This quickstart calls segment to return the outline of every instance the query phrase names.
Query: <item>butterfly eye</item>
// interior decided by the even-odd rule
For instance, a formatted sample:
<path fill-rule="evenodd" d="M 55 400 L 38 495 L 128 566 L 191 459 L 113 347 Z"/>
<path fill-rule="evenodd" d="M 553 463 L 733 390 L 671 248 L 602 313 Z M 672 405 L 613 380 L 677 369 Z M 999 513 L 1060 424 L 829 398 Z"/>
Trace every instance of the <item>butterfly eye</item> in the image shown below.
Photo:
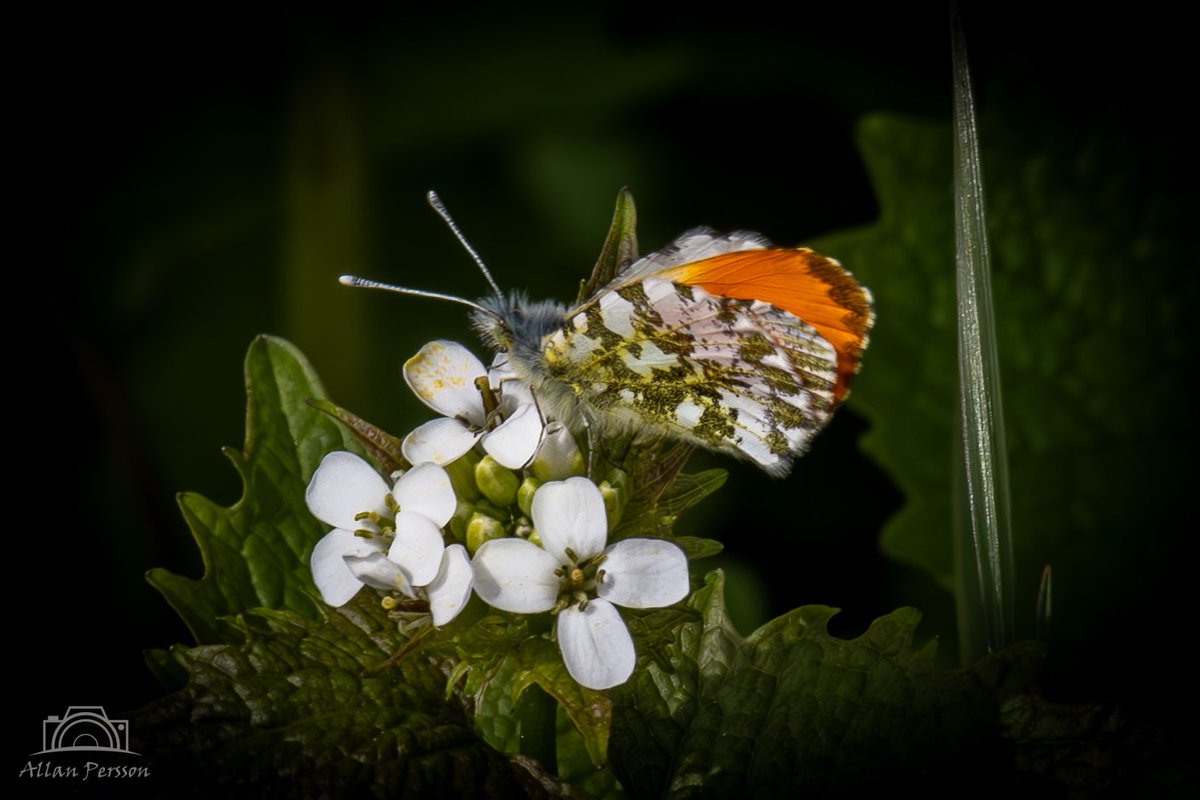
<path fill-rule="evenodd" d="M 476 313 L 474 316 L 477 329 L 481 334 L 493 347 L 497 352 L 510 350 L 514 339 L 510 326 L 502 315 L 495 314 L 483 315 Z"/>

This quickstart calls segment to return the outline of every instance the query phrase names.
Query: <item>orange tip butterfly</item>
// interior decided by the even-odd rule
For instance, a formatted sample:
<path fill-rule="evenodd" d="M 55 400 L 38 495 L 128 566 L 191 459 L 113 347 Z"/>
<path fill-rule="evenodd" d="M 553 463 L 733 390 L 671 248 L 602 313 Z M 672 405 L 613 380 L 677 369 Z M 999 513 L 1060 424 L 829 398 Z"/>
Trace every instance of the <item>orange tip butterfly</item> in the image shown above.
<path fill-rule="evenodd" d="M 531 387 L 544 414 L 577 430 L 586 427 L 594 434 L 645 431 L 747 459 L 775 477 L 785 476 L 848 393 L 874 320 L 870 292 L 835 260 L 805 248 L 779 248 L 754 232 L 719 234 L 704 228 L 692 229 L 661 250 L 621 265 L 615 276 L 572 308 L 553 301 L 528 302 L 519 294 L 504 294 L 433 191 L 428 200 L 474 259 L 494 291 L 476 302 L 448 295 L 387 285 L 351 276 L 340 278 L 346 284 L 453 301 L 472 307 L 473 324 L 496 351 L 506 353 L 514 374 Z"/>

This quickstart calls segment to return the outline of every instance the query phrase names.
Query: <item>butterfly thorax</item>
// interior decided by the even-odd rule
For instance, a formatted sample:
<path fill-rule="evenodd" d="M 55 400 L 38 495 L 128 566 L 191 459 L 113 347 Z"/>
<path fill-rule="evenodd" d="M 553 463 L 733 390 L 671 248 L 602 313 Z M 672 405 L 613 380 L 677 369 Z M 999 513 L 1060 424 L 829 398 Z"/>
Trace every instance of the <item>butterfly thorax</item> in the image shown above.
<path fill-rule="evenodd" d="M 549 416 L 572 425 L 577 424 L 577 398 L 570 388 L 549 374 L 542 356 L 545 337 L 561 330 L 567 308 L 554 301 L 530 301 L 519 292 L 505 296 L 491 296 L 480 299 L 478 303 L 484 310 L 473 312 L 472 321 L 481 338 L 496 352 L 508 354 L 508 363 L 516 377 L 532 387 L 543 412 Z"/>

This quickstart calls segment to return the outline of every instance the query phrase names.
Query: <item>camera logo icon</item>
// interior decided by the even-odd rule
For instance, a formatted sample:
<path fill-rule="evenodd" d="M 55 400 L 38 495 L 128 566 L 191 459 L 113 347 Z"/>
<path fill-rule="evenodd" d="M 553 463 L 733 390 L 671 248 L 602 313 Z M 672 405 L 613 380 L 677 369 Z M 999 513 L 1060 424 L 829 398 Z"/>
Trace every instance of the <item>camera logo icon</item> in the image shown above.
<path fill-rule="evenodd" d="M 110 719 L 102 706 L 70 706 L 61 718 L 56 715 L 48 716 L 43 723 L 43 753 L 85 751 L 101 751 L 129 753 L 129 725 L 127 720 Z"/>

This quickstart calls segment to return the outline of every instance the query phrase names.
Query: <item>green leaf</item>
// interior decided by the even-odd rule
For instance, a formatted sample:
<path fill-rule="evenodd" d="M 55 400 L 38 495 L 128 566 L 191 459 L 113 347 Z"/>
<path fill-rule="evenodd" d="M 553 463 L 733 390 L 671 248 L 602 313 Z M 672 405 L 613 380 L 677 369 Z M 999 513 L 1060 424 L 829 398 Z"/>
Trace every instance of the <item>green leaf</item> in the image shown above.
<path fill-rule="evenodd" d="M 733 628 L 724 610 L 723 579 L 718 571 L 690 602 L 701 619 L 682 624 L 668 650 L 670 670 L 644 663 L 628 684 L 614 691 L 614 716 L 610 754 L 621 783 L 634 797 L 747 796 L 847 796 L 892 788 L 899 781 L 912 788 L 954 786 L 960 776 L 995 774 L 995 767 L 1007 764 L 1007 746 L 998 735 L 1000 696 L 1026 686 L 1041 661 L 1039 646 L 1024 647 L 982 663 L 975 671 L 936 672 L 933 667 L 934 644 L 911 650 L 919 612 L 904 608 L 876 621 L 859 639 L 844 640 L 831 637 L 825 628 L 835 609 L 807 605 L 776 619 L 743 640 Z"/>
<path fill-rule="evenodd" d="M 701 617 L 694 608 L 680 603 L 672 607 L 639 610 L 633 609 L 623 609 L 621 613 L 636 643 L 638 652 L 654 660 L 660 669 L 672 673 L 670 649 L 674 645 L 677 630 L 684 624 L 697 622 Z"/>
<path fill-rule="evenodd" d="M 693 474 L 681 473 L 682 469 L 694 449 L 691 445 L 679 443 L 671 444 L 657 442 L 652 446 L 643 448 L 631 447 L 624 460 L 629 473 L 623 483 L 628 488 L 629 498 L 619 524 L 612 534 L 614 540 L 642 536 L 673 538 L 673 527 L 678 516 L 723 486 L 728 476 L 727 470 L 716 468 Z"/>
<path fill-rule="evenodd" d="M 165 793 L 229 790 L 258 795 L 274 793 L 280 775 L 288 775 L 291 791 L 302 796 L 457 794 L 504 798 L 527 787 L 538 793 L 560 794 L 561 787 L 531 764 L 515 765 L 480 739 L 460 697 L 446 698 L 446 676 L 439 666 L 415 651 L 396 658 L 409 643 L 372 593 L 364 592 L 343 608 L 331 609 L 318 602 L 309 572 L 309 553 L 326 528 L 309 514 L 304 499 L 307 482 L 326 453 L 337 448 L 362 452 L 352 433 L 319 409 L 329 405 L 315 373 L 293 345 L 262 336 L 253 343 L 246 358 L 247 434 L 244 452 L 229 454 L 244 481 L 244 497 L 228 509 L 197 496 L 185 495 L 180 502 L 205 559 L 206 573 L 198 582 L 155 569 L 150 578 L 185 619 L 203 645 L 148 652 L 146 661 L 163 681 L 183 688 L 141 711 L 133 728 L 141 739 L 138 750 L 152 756 Z"/>
<path fill-rule="evenodd" d="M 625 797 L 613 769 L 597 767 L 590 755 L 582 737 L 564 710 L 559 706 L 557 715 L 558 773 L 561 779 L 585 797 L 600 800 L 605 797 L 617 800 Z"/>
<path fill-rule="evenodd" d="M 309 404 L 338 421 L 351 431 L 375 461 L 383 473 L 389 474 L 398 469 L 406 469 L 412 466 L 403 456 L 401 439 L 390 434 L 349 411 L 323 399 L 308 398 Z"/>
<path fill-rule="evenodd" d="M 536 685 L 560 705 L 580 734 L 592 763 L 597 766 L 605 764 L 611 721 L 611 701 L 606 693 L 581 687 L 567 672 L 557 645 L 544 635 L 530 630 L 526 619 L 496 611 L 475 621 L 447 626 L 438 641 L 427 645 L 424 652 L 453 656 L 471 665 L 463 690 L 473 701 L 480 730 L 491 745 L 509 752 L 517 752 L 521 734 L 513 718 L 522 695 L 528 687 Z M 545 617 L 535 617 L 532 622 L 539 625 L 549 622 Z"/>
<path fill-rule="evenodd" d="M 157 788 L 188 793 L 234 789 L 243 794 L 273 795 L 286 775 L 290 792 L 298 796 L 448 796 L 506 797 L 520 792 L 516 771 L 505 757 L 481 742 L 461 705 L 446 702 L 444 675 L 423 659 L 405 659 L 380 668 L 404 641 L 371 596 L 363 595 L 341 610 L 326 609 L 317 621 L 288 610 L 259 612 L 256 629 L 244 643 L 173 648 L 172 656 L 191 678 L 187 687 L 140 712 L 131 728 L 137 738 L 134 749 L 153 758 Z"/>
<path fill-rule="evenodd" d="M 1162 574 L 1183 575 L 1187 547 L 1172 516 L 1180 498 L 1189 496 L 1197 419 L 1181 377 L 1200 355 L 1188 320 L 1200 297 L 1195 242 L 1183 220 L 1176 179 L 1179 144 L 1147 127 L 1144 146 L 1133 147 L 1102 125 L 1077 127 L 1048 115 L 1044 124 L 1017 126 L 994 104 L 979 116 L 982 159 L 990 177 L 987 189 L 995 310 L 1009 457 L 1018 635 L 1032 634 L 1039 575 L 1047 562 L 1055 565 L 1055 660 L 1067 675 L 1095 680 L 1123 659 L 1132 675 L 1143 669 L 1144 659 L 1124 647 L 1119 619 L 1141 619 L 1166 636 L 1175 601 Z M 843 261 L 874 293 L 878 320 L 850 401 L 872 421 L 862 446 L 887 470 L 906 495 L 906 504 L 883 531 L 882 546 L 889 555 L 927 571 L 949 590 L 953 585 L 951 508 L 953 425 L 958 415 L 953 257 L 952 139 L 945 123 L 875 115 L 864 120 L 857 136 L 882 208 L 875 226 L 824 238 L 817 246 Z"/>
<path fill-rule="evenodd" d="M 728 472 L 719 467 L 692 474 L 680 474 L 658 500 L 658 508 L 661 513 L 671 515 L 679 515 L 722 487 L 728 478 Z"/>
<path fill-rule="evenodd" d="M 620 270 L 632 263 L 638 256 L 636 229 L 637 220 L 634 199 L 628 188 L 622 188 L 618 194 L 611 223 L 599 256 L 589 279 L 582 285 L 576 302 L 581 303 L 615 278 Z"/>
<path fill-rule="evenodd" d="M 683 536 L 674 536 L 670 540 L 681 548 L 690 561 L 709 557 L 719 554 L 724 549 L 724 545 L 718 541 L 701 537 Z"/>
<path fill-rule="evenodd" d="M 173 657 L 170 651 L 159 649 L 151 649 L 144 652 L 144 657 L 148 667 L 160 685 L 172 689 L 178 689 L 187 684 L 188 674 Z"/>
<path fill-rule="evenodd" d="M 243 498 L 228 508 L 193 493 L 180 494 L 179 505 L 204 558 L 205 574 L 199 581 L 156 568 L 146 576 L 184 620 L 199 643 L 224 642 L 235 633 L 219 621 L 259 607 L 292 610 L 314 619 L 317 615 L 308 560 L 311 549 L 327 528 L 308 514 L 303 495 L 308 482 L 324 454 L 339 449 L 362 453 L 354 438 L 340 424 L 306 403 L 307 398 L 324 398 L 324 389 L 311 366 L 294 346 L 278 338 L 259 336 L 246 355 L 247 433 L 243 451 L 224 451 L 244 481 Z"/>

